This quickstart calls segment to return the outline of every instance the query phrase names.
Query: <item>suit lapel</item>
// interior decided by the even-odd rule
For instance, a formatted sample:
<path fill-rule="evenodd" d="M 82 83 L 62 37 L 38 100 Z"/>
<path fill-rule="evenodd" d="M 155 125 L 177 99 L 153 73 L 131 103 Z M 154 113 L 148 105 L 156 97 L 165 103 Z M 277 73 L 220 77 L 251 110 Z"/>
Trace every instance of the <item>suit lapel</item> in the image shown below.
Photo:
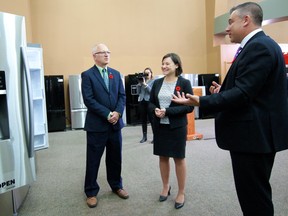
<path fill-rule="evenodd" d="M 165 78 L 160 78 L 159 81 L 159 85 L 156 85 L 155 91 L 156 93 L 156 95 L 158 95 L 162 86 L 164 79 Z"/>
<path fill-rule="evenodd" d="M 174 94 L 177 95 L 177 92 L 178 90 L 175 90 L 178 88 L 179 86 L 179 92 L 183 91 L 182 81 L 182 77 L 180 76 L 179 76 L 176 83 L 174 91 Z"/>
<path fill-rule="evenodd" d="M 244 46 L 242 50 L 237 57 L 234 62 L 233 62 L 226 75 L 222 85 L 223 87 L 223 88 L 221 87 L 220 91 L 225 89 L 226 84 L 229 84 L 229 86 L 231 82 L 229 81 L 233 81 L 235 76 L 236 76 L 236 68 L 239 60 L 243 58 L 245 54 L 245 52 L 248 52 L 245 49 L 250 42 L 259 37 L 262 37 L 267 35 L 262 31 L 261 31 L 257 33 L 251 38 L 250 38 Z"/>

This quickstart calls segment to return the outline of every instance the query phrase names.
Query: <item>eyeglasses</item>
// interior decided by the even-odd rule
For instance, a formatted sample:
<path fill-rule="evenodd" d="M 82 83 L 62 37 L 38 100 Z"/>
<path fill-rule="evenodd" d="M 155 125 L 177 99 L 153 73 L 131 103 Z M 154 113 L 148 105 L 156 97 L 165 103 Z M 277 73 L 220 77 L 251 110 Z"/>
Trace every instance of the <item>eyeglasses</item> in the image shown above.
<path fill-rule="evenodd" d="M 109 51 L 103 51 L 94 53 L 95 54 L 105 55 L 106 53 L 108 55 L 112 53 Z"/>

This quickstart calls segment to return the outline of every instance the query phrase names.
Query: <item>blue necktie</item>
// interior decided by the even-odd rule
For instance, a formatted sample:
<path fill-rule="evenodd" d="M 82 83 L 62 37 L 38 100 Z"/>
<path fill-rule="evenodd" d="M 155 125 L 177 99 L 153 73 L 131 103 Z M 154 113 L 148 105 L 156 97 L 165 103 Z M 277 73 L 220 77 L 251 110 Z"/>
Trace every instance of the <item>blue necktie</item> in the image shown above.
<path fill-rule="evenodd" d="M 107 70 L 104 68 L 102 71 L 103 75 L 103 78 L 106 86 L 109 91 L 109 80 Z"/>

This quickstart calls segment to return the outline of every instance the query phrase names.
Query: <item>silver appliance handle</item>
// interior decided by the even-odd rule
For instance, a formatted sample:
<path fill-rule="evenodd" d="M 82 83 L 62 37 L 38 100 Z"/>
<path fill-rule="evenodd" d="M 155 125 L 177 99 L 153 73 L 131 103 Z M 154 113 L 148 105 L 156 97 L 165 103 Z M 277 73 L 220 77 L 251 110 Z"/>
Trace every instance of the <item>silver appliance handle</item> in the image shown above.
<path fill-rule="evenodd" d="M 25 128 L 26 132 L 27 146 L 28 150 L 28 154 L 29 158 L 35 157 L 34 156 L 34 120 L 33 101 L 33 95 L 32 88 L 31 79 L 29 71 L 30 71 L 28 65 L 27 52 L 24 46 L 21 46 L 21 55 L 23 62 L 23 71 L 27 85 L 26 87 L 27 91 L 28 105 L 29 120 L 28 121 L 28 127 L 29 128 Z M 26 126 L 27 127 L 27 123 Z"/>

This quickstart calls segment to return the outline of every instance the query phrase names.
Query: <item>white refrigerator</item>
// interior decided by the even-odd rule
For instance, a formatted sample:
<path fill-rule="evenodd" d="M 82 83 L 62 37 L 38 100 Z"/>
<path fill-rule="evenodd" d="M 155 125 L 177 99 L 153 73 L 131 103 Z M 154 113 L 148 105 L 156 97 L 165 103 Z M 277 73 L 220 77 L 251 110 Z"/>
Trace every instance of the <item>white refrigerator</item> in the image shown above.
<path fill-rule="evenodd" d="M 0 108 L 0 209 L 1 215 L 17 215 L 17 210 L 23 201 L 29 189 L 29 185 L 36 179 L 35 149 L 40 149 L 48 147 L 47 133 L 45 119 L 46 117 L 40 105 L 45 97 L 44 90 L 41 89 L 41 79 L 36 69 L 29 68 L 28 52 L 26 39 L 25 22 L 25 17 L 0 12 Z"/>

